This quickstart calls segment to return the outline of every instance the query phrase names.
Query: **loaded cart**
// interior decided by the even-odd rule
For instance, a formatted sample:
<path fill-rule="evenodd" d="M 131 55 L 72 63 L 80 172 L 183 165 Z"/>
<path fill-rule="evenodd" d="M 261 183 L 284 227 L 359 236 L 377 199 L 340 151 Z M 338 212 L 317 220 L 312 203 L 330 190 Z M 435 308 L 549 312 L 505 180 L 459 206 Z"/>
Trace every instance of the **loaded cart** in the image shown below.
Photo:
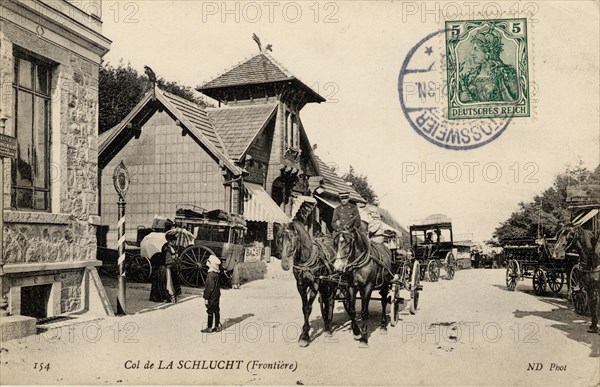
<path fill-rule="evenodd" d="M 178 205 L 174 222 L 168 221 L 168 227 L 159 227 L 155 225 L 151 228 L 138 227 L 138 236 L 136 241 L 127 241 L 126 257 L 125 264 L 128 278 L 138 282 L 144 282 L 150 279 L 152 271 L 151 259 L 156 253 L 160 252 L 162 247 L 166 242 L 166 234 L 173 233 L 177 236 L 177 249 L 178 255 L 176 267 L 182 282 L 185 286 L 199 287 L 204 285 L 208 271 L 206 263 L 210 255 L 216 255 L 222 262 L 223 273 L 222 280 L 224 284 L 229 282 L 236 263 L 243 261 L 244 253 L 244 238 L 246 230 L 246 221 L 242 218 L 220 210 L 207 211 L 194 205 Z"/>
<path fill-rule="evenodd" d="M 236 263 L 243 261 L 244 253 L 244 238 L 246 230 L 246 222 L 242 217 L 230 214 L 221 210 L 206 211 L 196 207 L 189 208 L 189 206 L 180 208 L 176 211 L 175 226 L 186 230 L 192 234 L 194 238 L 193 244 L 183 249 L 179 255 L 179 271 L 182 282 L 187 285 L 196 287 L 204 285 L 208 270 L 206 262 L 211 254 L 216 255 L 221 260 L 226 279 L 231 279 L 230 275 L 234 269 Z"/>

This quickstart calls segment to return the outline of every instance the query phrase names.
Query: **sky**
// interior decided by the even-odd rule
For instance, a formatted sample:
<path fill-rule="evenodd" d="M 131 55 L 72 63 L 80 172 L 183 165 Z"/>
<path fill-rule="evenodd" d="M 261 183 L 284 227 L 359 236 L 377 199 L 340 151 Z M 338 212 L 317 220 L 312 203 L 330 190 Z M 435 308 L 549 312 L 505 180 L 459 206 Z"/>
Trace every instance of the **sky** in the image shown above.
<path fill-rule="evenodd" d="M 212 79 L 259 51 L 251 36 L 255 32 L 264 44 L 272 43 L 274 57 L 293 74 L 329 101 L 319 104 L 308 104 L 299 114 L 310 141 L 317 146 L 316 153 L 326 161 L 336 164 L 342 174 L 352 165 L 357 172 L 366 175 L 385 207 L 405 226 L 433 214 L 444 214 L 452 219 L 455 234 L 464 234 L 480 242 L 490 239 L 495 228 L 515 211 L 519 202 L 528 201 L 548 188 L 557 174 L 580 160 L 591 170 L 600 163 L 599 4 L 591 1 L 555 2 L 405 2 L 262 1 L 250 2 L 192 1 L 125 1 L 103 0 L 103 34 L 112 40 L 111 51 L 103 58 L 114 65 L 122 59 L 141 72 L 147 64 L 161 77 L 194 87 Z M 507 17 L 528 17 L 529 74 L 532 93 L 531 118 L 514 118 L 497 139 L 479 148 L 459 151 L 442 148 L 427 141 L 414 130 L 404 116 L 399 102 L 398 75 L 408 53 L 424 36 L 444 28 L 444 20 L 488 19 L 498 12 Z M 432 53 L 440 58 L 444 50 L 444 40 L 438 39 L 432 42 Z M 439 83 L 444 79 L 440 68 Z"/>

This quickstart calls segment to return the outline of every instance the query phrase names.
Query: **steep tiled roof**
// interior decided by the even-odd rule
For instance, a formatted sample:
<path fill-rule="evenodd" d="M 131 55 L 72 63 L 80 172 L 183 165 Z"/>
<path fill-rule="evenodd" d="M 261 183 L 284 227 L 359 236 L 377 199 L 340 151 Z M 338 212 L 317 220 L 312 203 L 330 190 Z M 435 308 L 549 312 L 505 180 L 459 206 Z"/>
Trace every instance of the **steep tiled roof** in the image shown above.
<path fill-rule="evenodd" d="M 295 78 L 291 74 L 269 56 L 265 53 L 261 53 L 244 61 L 235 66 L 221 75 L 201 86 L 200 89 L 207 89 L 231 86 L 288 80 Z"/>
<path fill-rule="evenodd" d="M 340 193 L 346 191 L 350 192 L 350 199 L 357 202 L 366 203 L 365 199 L 358 194 L 352 186 L 346 184 L 346 182 L 339 176 L 334 171 L 331 167 L 325 163 L 322 159 L 315 155 L 316 158 L 319 165 L 319 171 L 323 179 L 321 186 L 325 193 L 336 196 Z"/>
<path fill-rule="evenodd" d="M 167 92 L 162 92 L 168 101 L 174 105 L 195 127 L 198 130 L 205 136 L 222 152 L 227 156 L 227 150 L 220 138 L 218 133 L 212 125 L 206 110 L 202 107 L 194 103 Z"/>
<path fill-rule="evenodd" d="M 293 75 L 267 52 L 264 51 L 254 56 L 241 62 L 222 74 L 200 86 L 196 90 L 215 98 L 213 94 L 215 90 L 235 87 L 246 85 L 251 85 L 287 81 L 291 81 L 306 92 L 309 97 L 311 102 L 325 102 L 324 98 Z"/>
<path fill-rule="evenodd" d="M 155 87 L 153 90 L 149 91 L 127 116 L 117 125 L 99 136 L 99 165 L 106 165 L 110 160 L 135 134 L 130 128 L 143 126 L 147 121 L 161 106 L 180 122 L 182 127 L 188 130 L 192 137 L 205 147 L 223 162 L 225 166 L 235 174 L 240 174 L 241 170 L 233 164 L 223 143 L 205 109 L 198 105 Z"/>
<path fill-rule="evenodd" d="M 263 104 L 258 104 L 243 106 L 216 108 L 211 108 L 207 109 L 208 114 L 212 120 L 215 128 L 230 156 L 235 159 L 239 158 L 246 150 L 266 123 L 274 114 L 276 110 L 277 102 Z"/>

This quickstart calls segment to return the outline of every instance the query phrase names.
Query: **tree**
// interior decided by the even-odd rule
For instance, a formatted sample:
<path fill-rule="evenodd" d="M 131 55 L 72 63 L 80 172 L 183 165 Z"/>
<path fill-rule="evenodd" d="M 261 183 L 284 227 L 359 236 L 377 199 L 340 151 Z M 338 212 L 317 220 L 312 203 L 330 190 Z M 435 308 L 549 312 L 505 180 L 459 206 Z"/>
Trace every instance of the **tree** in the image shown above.
<path fill-rule="evenodd" d="M 556 235 L 562 224 L 569 221 L 569 213 L 566 202 L 567 194 L 567 187 L 584 183 L 591 183 L 600 180 L 600 165 L 593 173 L 585 168 L 581 159 L 575 167 L 567 165 L 566 170 L 556 176 L 552 186 L 547 189 L 540 195 L 536 195 L 531 202 L 526 203 L 522 202 L 518 204 L 517 210 L 505 221 L 500 224 L 493 233 L 493 239 L 485 243 L 493 246 L 498 246 L 501 240 L 510 237 L 527 237 L 550 236 Z"/>
<path fill-rule="evenodd" d="M 378 206 L 379 204 L 379 200 L 378 196 L 372 188 L 368 181 L 367 176 L 360 174 L 356 173 L 353 167 L 350 164 L 348 173 L 347 173 L 342 176 L 343 180 L 351 183 L 354 190 L 366 200 L 370 204 Z"/>
<path fill-rule="evenodd" d="M 125 64 L 120 60 L 118 65 L 114 66 L 108 63 L 102 62 L 99 73 L 99 132 L 101 133 L 113 127 L 123 120 L 125 117 L 143 97 L 146 92 L 151 89 L 151 83 L 146 76 L 138 73 L 129 63 Z M 182 85 L 176 82 L 168 81 L 161 77 L 157 78 L 157 85 L 163 90 L 200 105 L 206 108 L 207 105 L 191 87 Z"/>

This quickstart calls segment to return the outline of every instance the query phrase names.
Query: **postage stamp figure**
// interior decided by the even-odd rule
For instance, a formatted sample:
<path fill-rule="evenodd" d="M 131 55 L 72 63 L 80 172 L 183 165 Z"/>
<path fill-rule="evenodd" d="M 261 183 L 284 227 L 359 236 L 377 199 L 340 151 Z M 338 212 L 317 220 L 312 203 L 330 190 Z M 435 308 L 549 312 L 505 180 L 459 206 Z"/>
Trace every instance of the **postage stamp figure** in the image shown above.
<path fill-rule="evenodd" d="M 448 119 L 496 118 L 511 117 L 530 117 L 530 103 L 528 61 L 527 22 L 525 18 L 511 19 L 457 21 L 447 21 L 445 27 L 448 103 Z"/>

